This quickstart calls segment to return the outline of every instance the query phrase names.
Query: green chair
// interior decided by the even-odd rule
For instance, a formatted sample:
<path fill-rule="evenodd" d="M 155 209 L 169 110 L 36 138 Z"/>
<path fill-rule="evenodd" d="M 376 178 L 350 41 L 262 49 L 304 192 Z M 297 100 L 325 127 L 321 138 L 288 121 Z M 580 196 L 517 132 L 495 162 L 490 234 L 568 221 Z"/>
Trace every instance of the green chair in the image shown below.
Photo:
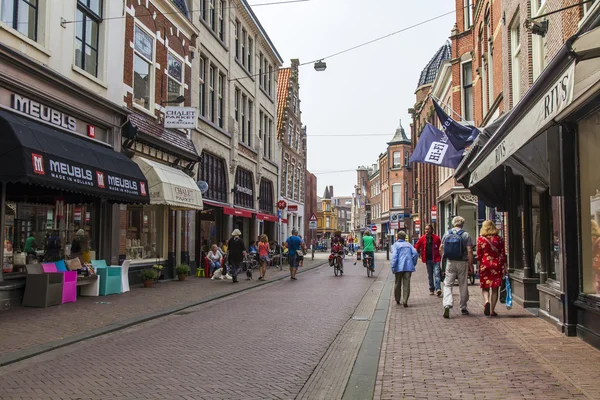
<path fill-rule="evenodd" d="M 122 291 L 122 271 L 120 266 L 111 267 L 101 266 L 94 266 L 97 274 L 100 278 L 100 283 L 99 294 L 102 296 L 113 294 L 120 294 Z"/>

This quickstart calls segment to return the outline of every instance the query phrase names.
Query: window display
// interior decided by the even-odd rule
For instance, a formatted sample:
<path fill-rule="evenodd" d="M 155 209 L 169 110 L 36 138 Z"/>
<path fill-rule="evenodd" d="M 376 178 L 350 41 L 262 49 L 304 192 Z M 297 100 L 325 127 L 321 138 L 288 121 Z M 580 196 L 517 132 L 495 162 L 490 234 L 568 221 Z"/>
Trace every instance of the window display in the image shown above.
<path fill-rule="evenodd" d="M 126 256 L 127 259 L 134 260 L 141 259 L 160 258 L 162 247 L 162 236 L 164 219 L 160 206 L 129 206 L 127 212 Z"/>
<path fill-rule="evenodd" d="M 584 121 L 579 124 L 579 152 L 581 215 L 581 246 L 582 252 L 581 256 L 583 292 L 589 294 L 600 295 L 600 175 L 600 170 L 597 163 L 598 154 L 600 154 L 600 131 L 597 125 L 599 114 L 595 117 Z"/>

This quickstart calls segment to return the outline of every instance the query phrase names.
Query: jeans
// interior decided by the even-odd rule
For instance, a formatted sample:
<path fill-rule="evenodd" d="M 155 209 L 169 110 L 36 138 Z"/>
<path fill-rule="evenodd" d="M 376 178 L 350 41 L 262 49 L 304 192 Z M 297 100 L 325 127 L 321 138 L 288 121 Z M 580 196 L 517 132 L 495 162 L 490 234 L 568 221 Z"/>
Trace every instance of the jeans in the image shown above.
<path fill-rule="evenodd" d="M 429 284 L 429 288 L 430 292 L 433 292 L 441 289 L 440 272 L 440 263 L 438 262 L 427 261 L 426 263 L 428 275 Z"/>
<path fill-rule="evenodd" d="M 242 261 L 234 261 L 230 260 L 229 263 L 229 272 L 233 279 L 236 280 L 237 278 L 237 276 L 242 266 Z"/>
<path fill-rule="evenodd" d="M 210 272 L 211 274 L 218 269 L 221 268 L 220 262 L 218 261 L 210 261 L 209 259 Z"/>
<path fill-rule="evenodd" d="M 460 303 L 459 305 L 461 310 L 467 310 L 467 303 L 469 299 L 468 284 L 467 280 L 468 276 L 468 261 L 447 260 L 446 273 L 444 282 L 443 299 L 443 307 L 453 307 L 452 286 L 455 279 L 458 278 L 460 295 Z"/>
<path fill-rule="evenodd" d="M 402 302 L 403 304 L 407 304 L 410 294 L 410 281 L 412 272 L 396 272 L 395 275 L 395 279 L 394 294 L 396 302 L 398 303 Z"/>
<path fill-rule="evenodd" d="M 369 255 L 371 258 L 371 265 L 372 269 L 375 269 L 375 261 L 374 252 L 370 251 L 366 251 L 368 252 L 363 252 L 363 260 L 365 259 L 366 255 Z"/>

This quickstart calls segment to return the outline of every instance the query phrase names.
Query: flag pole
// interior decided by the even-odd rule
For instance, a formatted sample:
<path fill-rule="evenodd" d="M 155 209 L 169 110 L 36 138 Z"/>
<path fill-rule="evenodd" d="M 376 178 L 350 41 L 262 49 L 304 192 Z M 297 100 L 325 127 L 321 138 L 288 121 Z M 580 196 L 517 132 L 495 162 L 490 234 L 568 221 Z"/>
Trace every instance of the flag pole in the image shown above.
<path fill-rule="evenodd" d="M 461 121 L 468 122 L 460 114 L 455 111 L 449 106 L 434 95 L 430 93 L 429 95 L 432 99 L 436 100 L 439 104 L 447 108 L 454 114 L 458 116 L 461 120 Z"/>

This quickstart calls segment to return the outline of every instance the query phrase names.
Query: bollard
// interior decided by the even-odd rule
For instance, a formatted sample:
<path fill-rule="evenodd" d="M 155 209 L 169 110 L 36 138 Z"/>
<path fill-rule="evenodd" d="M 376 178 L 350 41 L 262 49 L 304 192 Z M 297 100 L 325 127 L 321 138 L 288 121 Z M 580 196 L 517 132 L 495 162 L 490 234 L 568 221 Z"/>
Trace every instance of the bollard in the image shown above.
<path fill-rule="evenodd" d="M 386 260 L 389 260 L 389 244 L 386 244 Z"/>

